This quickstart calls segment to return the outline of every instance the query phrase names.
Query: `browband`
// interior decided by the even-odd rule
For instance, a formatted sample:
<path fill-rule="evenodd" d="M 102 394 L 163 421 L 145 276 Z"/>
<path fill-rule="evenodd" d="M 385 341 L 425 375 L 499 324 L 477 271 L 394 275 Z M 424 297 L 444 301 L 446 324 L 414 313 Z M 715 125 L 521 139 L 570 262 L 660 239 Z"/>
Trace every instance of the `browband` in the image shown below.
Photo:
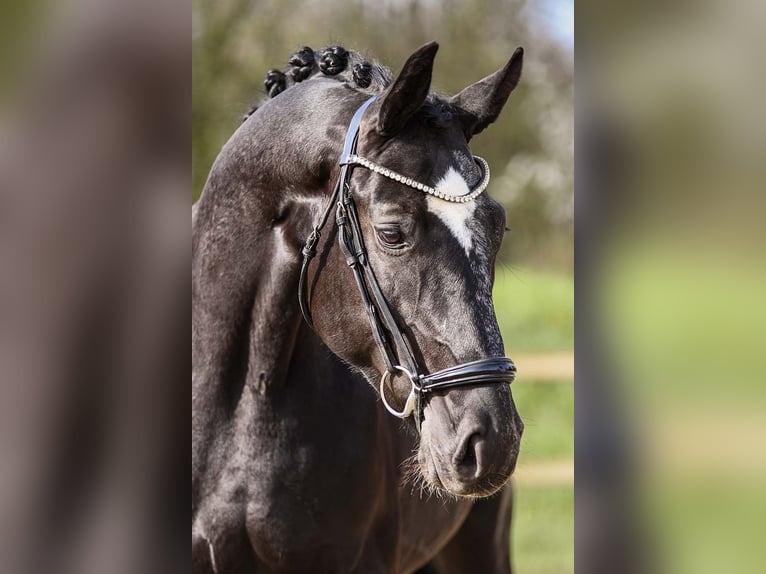
<path fill-rule="evenodd" d="M 490 180 L 490 171 L 488 163 L 482 158 L 478 156 L 473 156 L 474 161 L 480 169 L 482 173 L 482 178 L 479 183 L 467 194 L 463 195 L 453 195 L 445 193 L 436 188 L 419 182 L 380 165 L 362 156 L 354 154 L 341 159 L 341 165 L 359 165 L 383 176 L 425 193 L 446 201 L 458 203 L 465 203 L 473 200 L 486 190 Z"/>

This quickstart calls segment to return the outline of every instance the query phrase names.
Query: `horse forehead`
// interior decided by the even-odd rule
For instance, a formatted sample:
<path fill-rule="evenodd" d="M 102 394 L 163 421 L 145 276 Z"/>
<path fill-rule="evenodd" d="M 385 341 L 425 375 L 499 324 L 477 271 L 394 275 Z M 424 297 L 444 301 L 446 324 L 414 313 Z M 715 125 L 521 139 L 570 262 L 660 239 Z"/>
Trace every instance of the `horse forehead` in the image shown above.
<path fill-rule="evenodd" d="M 474 248 L 474 233 L 469 226 L 469 222 L 474 218 L 476 207 L 475 200 L 463 203 L 452 202 L 427 195 L 427 209 L 442 221 L 464 250 L 469 258 Z M 461 196 L 470 193 L 470 189 L 463 175 L 454 167 L 450 166 L 446 172 L 434 187 L 438 192 L 450 196 Z"/>

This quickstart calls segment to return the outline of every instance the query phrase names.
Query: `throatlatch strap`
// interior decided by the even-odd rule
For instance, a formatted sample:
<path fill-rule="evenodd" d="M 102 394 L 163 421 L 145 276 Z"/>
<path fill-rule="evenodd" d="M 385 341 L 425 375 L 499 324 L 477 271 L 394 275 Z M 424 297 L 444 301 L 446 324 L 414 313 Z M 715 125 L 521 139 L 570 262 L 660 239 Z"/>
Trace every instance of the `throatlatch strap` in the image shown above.
<path fill-rule="evenodd" d="M 340 161 L 342 167 L 339 179 L 328 201 L 320 219 L 313 228 L 302 251 L 303 259 L 299 280 L 299 304 L 303 316 L 309 326 L 314 329 L 313 319 L 311 314 L 308 287 L 308 270 L 311 260 L 316 256 L 316 248 L 321 236 L 321 231 L 326 224 L 333 209 L 341 194 L 341 189 L 348 185 L 349 171 L 349 165 L 344 162 L 356 145 L 361 120 L 367 107 L 375 100 L 375 95 L 367 100 L 358 108 L 353 116 L 348 128 Z"/>
<path fill-rule="evenodd" d="M 307 323 L 312 329 L 314 328 L 312 315 L 311 315 L 307 281 L 308 281 L 308 269 L 311 261 L 316 255 L 316 248 L 321 236 L 321 230 L 326 223 L 333 206 L 339 193 L 340 185 L 340 180 L 336 185 L 328 203 L 319 221 L 313 228 L 302 250 L 303 259 L 299 281 L 299 303 L 302 314 Z"/>

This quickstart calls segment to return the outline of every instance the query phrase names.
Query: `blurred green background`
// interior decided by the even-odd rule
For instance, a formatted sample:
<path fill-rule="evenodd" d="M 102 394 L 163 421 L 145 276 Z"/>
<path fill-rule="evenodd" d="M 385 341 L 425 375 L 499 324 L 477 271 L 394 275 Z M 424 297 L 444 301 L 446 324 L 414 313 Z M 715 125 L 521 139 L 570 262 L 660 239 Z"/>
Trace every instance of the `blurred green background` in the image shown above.
<path fill-rule="evenodd" d="M 241 117 L 250 104 L 266 98 L 262 82 L 268 68 L 285 68 L 290 55 L 304 44 L 316 49 L 336 43 L 358 51 L 396 71 L 416 47 L 435 39 L 441 44 L 435 67 L 433 89 L 450 95 L 502 67 L 518 45 L 525 48 L 524 74 L 499 121 L 470 144 L 475 153 L 488 159 L 494 176 L 488 192 L 506 206 L 510 230 L 499 258 L 494 298 L 508 354 L 516 359 L 521 374 L 513 392 L 526 427 L 518 471 L 515 519 L 511 543 L 517 571 L 528 574 L 573 572 L 573 180 L 573 1 L 550 0 L 535 2 L 498 0 L 393 1 L 287 0 L 193 0 L 192 118 L 193 199 L 197 199 L 219 149 L 241 122 Z"/>
<path fill-rule="evenodd" d="M 610 365 L 609 395 L 597 398 L 595 385 L 577 401 L 581 412 L 594 413 L 615 396 L 621 405 L 620 425 L 628 425 L 638 447 L 630 466 L 631 489 L 623 488 L 607 502 L 578 504 L 578 516 L 593 516 L 609 504 L 618 514 L 623 504 L 641 509 L 639 529 L 649 550 L 651 570 L 670 573 L 763 572 L 766 556 L 763 533 L 766 522 L 766 385 L 766 304 L 766 225 L 766 109 L 763 104 L 766 81 L 762 62 L 766 47 L 766 3 L 754 0 L 732 3 L 690 1 L 675 3 L 585 2 L 578 13 L 578 47 L 589 55 L 577 68 L 587 97 L 578 102 L 578 153 L 584 150 L 586 172 L 578 189 L 578 245 L 589 249 L 582 262 L 592 274 L 585 294 L 593 308 L 577 307 L 592 331 L 599 331 L 592 354 Z M 609 548 L 578 548 L 578 560 L 589 551 L 608 554 Z M 603 479 L 592 477 L 593 487 L 609 496 Z M 588 468 L 577 486 L 587 493 Z M 588 350 L 587 331 L 577 344 Z M 577 444 L 587 453 L 586 432 Z M 585 531 L 599 531 L 592 519 Z"/>
<path fill-rule="evenodd" d="M 525 425 L 525 429 L 515 477 L 516 498 L 511 538 L 513 563 L 518 572 L 536 574 L 558 574 L 574 572 L 574 396 L 573 373 L 573 321 L 574 283 L 572 277 L 565 274 L 527 268 L 514 270 L 498 269 L 494 293 L 497 312 L 507 351 L 517 363 L 519 375 L 513 387 L 513 396 Z"/>

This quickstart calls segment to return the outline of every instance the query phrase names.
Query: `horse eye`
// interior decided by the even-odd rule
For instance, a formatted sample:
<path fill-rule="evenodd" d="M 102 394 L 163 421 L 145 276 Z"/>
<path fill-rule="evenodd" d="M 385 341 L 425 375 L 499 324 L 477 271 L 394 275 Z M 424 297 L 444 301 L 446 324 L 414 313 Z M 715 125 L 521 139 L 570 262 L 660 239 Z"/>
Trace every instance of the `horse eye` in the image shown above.
<path fill-rule="evenodd" d="M 399 248 L 404 246 L 403 239 L 403 235 L 400 230 L 391 228 L 378 230 L 377 234 L 379 239 L 384 246 L 390 248 Z"/>

